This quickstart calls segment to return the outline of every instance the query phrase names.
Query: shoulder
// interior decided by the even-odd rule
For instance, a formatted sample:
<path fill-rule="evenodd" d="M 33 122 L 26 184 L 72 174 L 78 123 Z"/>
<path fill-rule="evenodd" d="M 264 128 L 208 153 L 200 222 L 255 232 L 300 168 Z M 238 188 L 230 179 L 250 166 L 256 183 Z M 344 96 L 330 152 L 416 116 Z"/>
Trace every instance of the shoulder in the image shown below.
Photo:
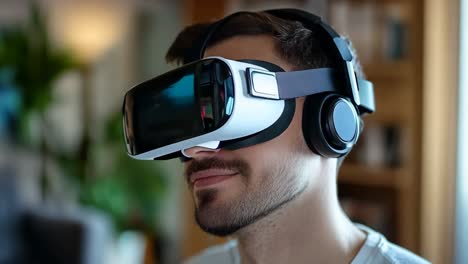
<path fill-rule="evenodd" d="M 430 262 L 403 248 L 399 246 L 387 241 L 383 235 L 367 227 L 360 225 L 357 226 L 368 234 L 367 238 L 364 244 L 351 264 L 365 264 L 369 263 L 378 264 L 429 264 Z"/>
<path fill-rule="evenodd" d="M 231 240 L 223 244 L 216 246 L 211 247 L 192 257 L 183 263 L 185 264 L 219 264 L 217 263 L 235 264 L 238 258 L 237 247 L 237 241 Z"/>
<path fill-rule="evenodd" d="M 383 254 L 391 261 L 388 263 L 403 264 L 428 264 L 430 263 L 426 260 L 409 251 L 394 244 L 387 242 L 388 244 L 388 250 Z"/>

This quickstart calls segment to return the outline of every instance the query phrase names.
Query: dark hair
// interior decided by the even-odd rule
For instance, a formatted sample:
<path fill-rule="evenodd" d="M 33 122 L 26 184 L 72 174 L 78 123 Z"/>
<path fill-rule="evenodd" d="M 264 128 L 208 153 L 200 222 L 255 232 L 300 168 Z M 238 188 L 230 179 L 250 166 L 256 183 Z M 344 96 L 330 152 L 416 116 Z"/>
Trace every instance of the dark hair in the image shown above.
<path fill-rule="evenodd" d="M 292 65 L 294 70 L 298 70 L 327 67 L 336 67 L 339 62 L 338 54 L 329 47 L 325 46 L 323 41 L 313 29 L 305 28 L 301 22 L 286 20 L 274 16 L 264 12 L 244 12 L 233 17 L 216 30 L 207 43 L 207 47 L 212 46 L 222 41 L 235 36 L 244 35 L 271 35 L 275 41 L 275 50 L 280 58 Z M 193 52 L 198 52 L 193 50 L 194 44 L 204 36 L 212 23 L 201 23 L 186 27 L 185 29 L 181 31 L 169 49 L 166 55 L 166 60 L 169 64 L 173 62 L 180 64 L 187 62 Z M 354 56 L 354 66 L 357 77 L 364 78 L 362 69 L 351 43 L 346 39 L 349 46 Z M 338 158 L 338 168 L 340 167 L 344 157 Z"/>

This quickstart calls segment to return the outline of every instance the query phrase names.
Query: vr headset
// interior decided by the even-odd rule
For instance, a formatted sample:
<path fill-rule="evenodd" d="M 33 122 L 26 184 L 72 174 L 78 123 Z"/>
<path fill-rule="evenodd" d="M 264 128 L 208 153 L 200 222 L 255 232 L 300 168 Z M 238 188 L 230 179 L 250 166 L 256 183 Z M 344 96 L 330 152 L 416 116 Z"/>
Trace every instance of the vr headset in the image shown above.
<path fill-rule="evenodd" d="M 360 115 L 375 112 L 373 86 L 369 81 L 356 78 L 352 62 L 353 57 L 346 42 L 328 25 L 315 15 L 297 9 L 278 9 L 265 12 L 283 19 L 301 22 L 306 27 L 321 32 L 324 40 L 342 60 L 340 68 L 323 68 L 286 72 L 276 65 L 263 61 L 249 60 L 235 61 L 220 57 L 210 57 L 201 59 L 211 36 L 225 23 L 234 16 L 244 14 L 241 12 L 233 14 L 211 25 L 204 37 L 196 44 L 188 63 L 176 69 L 137 85 L 125 94 L 123 106 L 123 123 L 125 139 L 128 154 L 133 158 L 146 160 L 180 158 L 191 158 L 183 151 L 196 146 L 213 149 L 222 148 L 234 150 L 268 141 L 278 136 L 289 126 L 295 111 L 295 98 L 306 97 L 302 124 L 305 141 L 311 150 L 320 155 L 328 157 L 338 157 L 348 153 L 357 140 L 361 129 Z"/>

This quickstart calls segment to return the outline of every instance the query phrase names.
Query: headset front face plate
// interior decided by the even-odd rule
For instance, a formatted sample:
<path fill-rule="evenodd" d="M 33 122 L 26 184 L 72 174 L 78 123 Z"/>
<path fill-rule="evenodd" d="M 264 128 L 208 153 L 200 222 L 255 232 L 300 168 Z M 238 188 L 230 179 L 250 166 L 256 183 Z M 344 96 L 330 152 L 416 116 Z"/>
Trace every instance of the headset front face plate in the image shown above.
<path fill-rule="evenodd" d="M 125 95 L 123 111 L 124 115 L 124 131 L 128 154 L 137 159 L 152 159 L 177 152 L 195 146 L 201 145 L 206 147 L 217 148 L 220 142 L 243 137 L 259 132 L 273 124 L 282 114 L 284 107 L 284 100 L 267 100 L 263 98 L 271 97 L 270 92 L 276 90 L 270 86 L 275 82 L 274 73 L 264 75 L 257 73 L 252 75 L 256 85 L 256 91 L 252 89 L 255 96 L 249 95 L 246 89 L 247 79 L 245 75 L 246 70 L 269 72 L 264 69 L 255 65 L 225 59 L 218 57 L 212 57 L 189 64 L 137 85 Z"/>

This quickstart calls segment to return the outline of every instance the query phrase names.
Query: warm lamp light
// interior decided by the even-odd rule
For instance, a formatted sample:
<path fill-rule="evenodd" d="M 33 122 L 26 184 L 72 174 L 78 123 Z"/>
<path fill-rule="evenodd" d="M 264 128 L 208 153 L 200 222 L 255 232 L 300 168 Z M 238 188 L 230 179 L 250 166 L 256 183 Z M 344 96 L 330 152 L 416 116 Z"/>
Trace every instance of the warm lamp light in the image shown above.
<path fill-rule="evenodd" d="M 51 23 L 52 31 L 58 41 L 66 47 L 71 49 L 84 64 L 88 64 L 94 62 L 116 43 L 123 35 L 127 29 L 128 19 L 128 10 L 121 2 L 115 1 L 91 1 L 54 1 L 51 7 Z"/>

